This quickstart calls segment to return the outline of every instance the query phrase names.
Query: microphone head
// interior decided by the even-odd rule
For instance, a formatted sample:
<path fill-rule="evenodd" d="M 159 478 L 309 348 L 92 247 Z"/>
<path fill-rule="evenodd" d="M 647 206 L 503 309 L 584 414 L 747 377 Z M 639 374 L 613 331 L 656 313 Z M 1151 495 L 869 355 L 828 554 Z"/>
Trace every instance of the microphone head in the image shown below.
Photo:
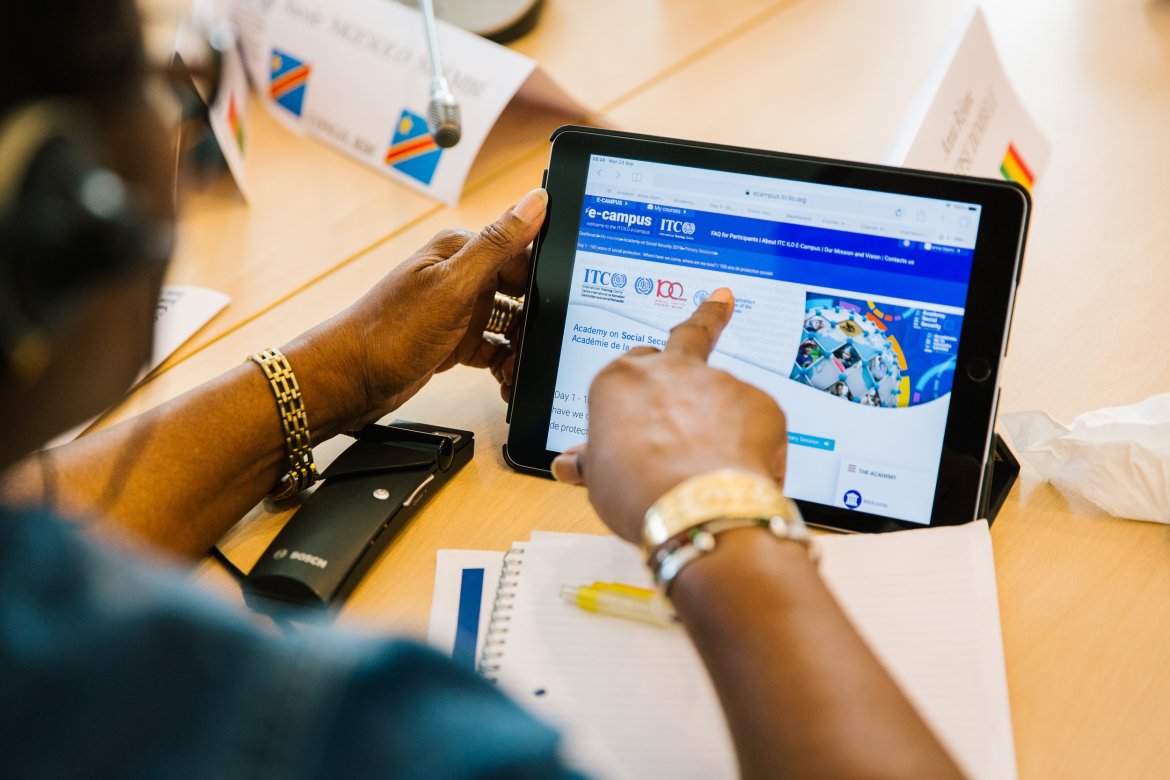
<path fill-rule="evenodd" d="M 461 137 L 461 127 L 459 106 L 455 103 L 432 98 L 428 107 L 428 122 L 429 130 L 437 145 L 442 148 L 450 148 L 457 144 Z"/>

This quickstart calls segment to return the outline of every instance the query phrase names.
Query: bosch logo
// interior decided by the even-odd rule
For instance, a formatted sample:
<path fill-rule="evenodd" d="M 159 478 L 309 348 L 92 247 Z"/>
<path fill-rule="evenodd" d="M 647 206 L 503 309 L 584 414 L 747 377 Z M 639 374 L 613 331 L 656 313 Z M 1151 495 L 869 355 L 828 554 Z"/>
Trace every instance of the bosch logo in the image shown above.
<path fill-rule="evenodd" d="M 641 215 L 618 211 L 604 210 L 600 211 L 592 207 L 588 207 L 585 213 L 590 220 L 599 219 L 608 222 L 617 223 L 629 226 L 644 227 L 650 227 L 654 221 L 650 215 Z"/>
<path fill-rule="evenodd" d="M 680 283 L 668 280 L 660 280 L 657 282 L 656 297 L 674 300 L 684 300 L 684 286 Z"/>
<path fill-rule="evenodd" d="M 327 560 L 315 555 L 299 551 L 292 551 L 289 557 L 291 561 L 297 561 L 322 569 L 326 568 L 328 564 Z"/>
<path fill-rule="evenodd" d="M 605 272 L 595 269 L 585 269 L 584 282 L 586 284 L 602 286 L 609 286 L 617 289 L 621 289 L 625 287 L 627 283 L 627 278 L 624 274 L 618 273 Z"/>
<path fill-rule="evenodd" d="M 681 233 L 689 236 L 694 234 L 696 230 L 695 222 L 686 221 L 664 218 L 660 220 L 659 229 L 664 232 Z"/>
<path fill-rule="evenodd" d="M 650 295 L 654 290 L 654 280 L 647 277 L 639 277 L 635 280 L 634 287 L 635 292 L 641 295 Z"/>
<path fill-rule="evenodd" d="M 284 548 L 280 548 L 273 553 L 273 560 L 282 560 L 288 556 L 288 550 Z"/>
<path fill-rule="evenodd" d="M 709 296 L 709 292 L 705 290 L 701 290 L 694 294 L 693 301 L 696 307 L 701 305 Z"/>

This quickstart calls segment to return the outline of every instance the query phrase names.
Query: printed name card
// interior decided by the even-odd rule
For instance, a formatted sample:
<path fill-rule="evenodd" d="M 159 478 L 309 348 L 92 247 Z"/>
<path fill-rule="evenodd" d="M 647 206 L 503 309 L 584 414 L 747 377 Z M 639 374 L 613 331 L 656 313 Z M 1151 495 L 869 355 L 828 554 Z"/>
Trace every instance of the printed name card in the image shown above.
<path fill-rule="evenodd" d="M 1030 116 L 1012 87 L 998 57 L 985 16 L 978 8 L 953 44 L 947 48 L 936 69 L 918 97 L 886 158 L 886 164 L 957 174 L 1013 180 L 1031 191 L 1042 177 L 1052 148 Z"/>
<path fill-rule="evenodd" d="M 445 75 L 461 109 L 463 139 L 453 148 L 440 149 L 429 134 L 425 118 L 430 95 L 429 55 L 420 12 L 389 0 L 235 0 L 231 13 L 240 34 L 244 67 L 267 108 L 286 126 L 320 140 L 375 169 L 449 204 L 457 202 L 472 163 L 493 125 L 513 97 L 571 115 L 584 116 L 588 111 L 562 91 L 531 59 L 439 20 L 438 35 Z M 233 115 L 228 104 L 221 109 L 220 136 L 244 138 L 239 105 Z"/>

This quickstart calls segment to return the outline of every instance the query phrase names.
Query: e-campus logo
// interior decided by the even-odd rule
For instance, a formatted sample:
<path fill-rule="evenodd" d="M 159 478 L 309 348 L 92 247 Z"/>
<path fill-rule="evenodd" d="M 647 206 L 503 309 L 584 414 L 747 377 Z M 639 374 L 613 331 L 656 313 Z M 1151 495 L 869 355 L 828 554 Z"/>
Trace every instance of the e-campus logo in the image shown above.
<path fill-rule="evenodd" d="M 591 207 L 586 210 L 586 214 L 589 219 L 599 219 L 609 222 L 623 224 L 629 226 L 650 227 L 654 221 L 650 215 L 641 215 L 624 212 L 608 210 L 601 210 Z"/>

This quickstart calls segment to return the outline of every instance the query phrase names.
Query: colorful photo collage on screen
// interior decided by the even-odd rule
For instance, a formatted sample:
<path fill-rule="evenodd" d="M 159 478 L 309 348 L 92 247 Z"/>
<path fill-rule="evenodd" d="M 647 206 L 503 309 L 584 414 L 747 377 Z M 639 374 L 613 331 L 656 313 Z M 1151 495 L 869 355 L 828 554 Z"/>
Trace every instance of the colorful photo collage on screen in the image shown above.
<path fill-rule="evenodd" d="M 918 308 L 897 307 L 882 303 L 809 293 L 806 302 L 802 336 L 789 378 L 850 402 L 876 407 L 903 407 L 929 402 L 950 393 L 962 319 L 959 315 Z"/>

